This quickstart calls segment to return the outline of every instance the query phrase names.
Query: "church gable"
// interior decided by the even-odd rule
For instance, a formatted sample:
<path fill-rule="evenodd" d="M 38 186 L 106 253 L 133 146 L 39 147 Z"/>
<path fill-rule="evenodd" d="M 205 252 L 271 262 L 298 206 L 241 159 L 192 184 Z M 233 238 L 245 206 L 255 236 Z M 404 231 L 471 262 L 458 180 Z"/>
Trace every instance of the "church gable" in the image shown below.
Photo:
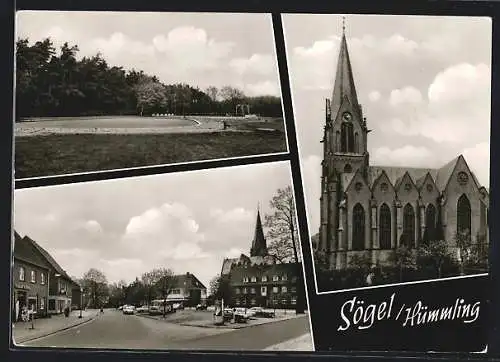
<path fill-rule="evenodd" d="M 380 192 L 386 193 L 388 192 L 395 193 L 395 189 L 394 186 L 389 178 L 387 174 L 383 169 L 382 171 L 378 177 L 374 180 L 373 179 L 372 187 L 373 193 Z"/>
<path fill-rule="evenodd" d="M 349 203 L 363 201 L 367 201 L 371 199 L 371 190 L 369 186 L 366 182 L 360 171 L 357 171 L 352 179 L 345 189 L 349 202 Z"/>
<path fill-rule="evenodd" d="M 417 181 L 417 187 L 420 191 L 420 195 L 424 204 L 428 204 L 430 203 L 435 204 L 440 194 L 437 185 L 436 185 L 432 176 L 429 172 L 423 177 Z"/>
<path fill-rule="evenodd" d="M 401 178 L 397 180 L 395 187 L 396 192 L 400 200 L 414 200 L 418 199 L 419 193 L 415 183 L 408 172 L 405 172 Z"/>
<path fill-rule="evenodd" d="M 443 190 L 446 194 L 461 193 L 467 192 L 470 193 L 479 193 L 480 186 L 477 180 L 470 169 L 464 157 L 461 154 L 457 159 Z"/>

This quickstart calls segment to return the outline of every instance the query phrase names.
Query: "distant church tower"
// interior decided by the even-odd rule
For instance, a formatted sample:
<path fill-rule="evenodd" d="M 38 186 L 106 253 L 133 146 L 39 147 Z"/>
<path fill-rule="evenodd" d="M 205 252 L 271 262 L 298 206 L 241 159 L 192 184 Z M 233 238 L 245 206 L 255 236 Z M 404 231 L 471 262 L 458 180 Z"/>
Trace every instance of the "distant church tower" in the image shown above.
<path fill-rule="evenodd" d="M 267 244 L 264 234 L 260 214 L 259 208 L 257 211 L 257 215 L 255 229 L 254 237 L 252 243 L 250 254 L 250 256 L 260 256 L 264 257 L 264 256 L 268 255 Z"/>
<path fill-rule="evenodd" d="M 366 125 L 361 106 L 358 102 L 345 34 L 345 22 L 343 27 L 332 98 L 326 100 L 326 121 L 323 140 L 324 152 L 322 166 L 321 199 L 321 219 L 319 248 L 324 251 L 331 252 L 345 249 L 345 245 L 336 241 L 343 240 L 342 235 L 343 230 L 337 226 L 343 224 L 339 219 L 338 210 L 343 198 L 341 190 L 341 174 L 352 174 L 359 170 L 366 178 L 369 161 L 369 155 L 367 149 L 367 135 L 369 131 Z"/>

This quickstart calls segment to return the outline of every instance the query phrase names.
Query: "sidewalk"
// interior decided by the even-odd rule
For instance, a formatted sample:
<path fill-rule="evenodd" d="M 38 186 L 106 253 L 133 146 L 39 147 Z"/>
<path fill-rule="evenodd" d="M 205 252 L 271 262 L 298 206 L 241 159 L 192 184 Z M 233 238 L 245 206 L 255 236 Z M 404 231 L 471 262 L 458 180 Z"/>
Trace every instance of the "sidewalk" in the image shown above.
<path fill-rule="evenodd" d="M 270 346 L 265 349 L 267 351 L 313 351 L 313 346 L 311 336 L 309 333 L 296 338 L 274 345 Z"/>
<path fill-rule="evenodd" d="M 72 311 L 69 317 L 65 317 L 63 314 L 59 315 L 54 315 L 50 318 L 42 318 L 34 320 L 34 329 L 32 329 L 32 322 L 16 322 L 12 327 L 12 332 L 13 342 L 16 344 L 24 343 L 34 339 L 50 335 L 62 330 L 68 329 L 87 322 L 93 319 L 98 315 L 99 311 L 95 310 L 90 310 L 82 311 L 82 318 L 79 318 L 80 312 L 78 309 L 77 311 Z"/>

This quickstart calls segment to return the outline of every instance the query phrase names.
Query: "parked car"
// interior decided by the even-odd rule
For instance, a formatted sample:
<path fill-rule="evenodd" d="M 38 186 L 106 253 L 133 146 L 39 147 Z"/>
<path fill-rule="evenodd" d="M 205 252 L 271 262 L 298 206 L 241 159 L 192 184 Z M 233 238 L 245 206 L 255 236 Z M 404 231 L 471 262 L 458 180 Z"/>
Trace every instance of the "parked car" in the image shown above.
<path fill-rule="evenodd" d="M 149 311 L 149 308 L 146 306 L 140 306 L 136 308 L 136 312 L 139 313 L 145 313 Z"/>
<path fill-rule="evenodd" d="M 199 304 L 196 306 L 196 310 L 207 310 L 207 305 L 205 304 Z"/>
<path fill-rule="evenodd" d="M 259 307 L 251 307 L 250 310 L 251 315 L 257 317 L 274 318 L 275 314 L 273 310 L 263 309 L 265 308 Z"/>
<path fill-rule="evenodd" d="M 123 307 L 123 314 L 134 314 L 135 312 L 135 307 L 130 305 L 127 305 Z"/>
<path fill-rule="evenodd" d="M 184 309 L 184 307 L 182 303 L 174 303 L 172 306 L 173 310 L 180 310 Z"/>
<path fill-rule="evenodd" d="M 121 309 L 122 311 L 124 306 L 122 305 L 123 306 L 119 306 L 118 309 L 119 310 L 121 311 Z"/>
<path fill-rule="evenodd" d="M 170 313 L 174 311 L 171 304 L 167 303 L 166 304 L 161 300 L 153 300 L 150 305 L 148 309 L 149 314 L 152 315 L 159 315 L 163 314 L 165 309 L 165 313 Z"/>
<path fill-rule="evenodd" d="M 234 311 L 234 318 L 236 323 L 246 323 L 252 316 L 248 309 L 244 308 L 235 308 Z"/>

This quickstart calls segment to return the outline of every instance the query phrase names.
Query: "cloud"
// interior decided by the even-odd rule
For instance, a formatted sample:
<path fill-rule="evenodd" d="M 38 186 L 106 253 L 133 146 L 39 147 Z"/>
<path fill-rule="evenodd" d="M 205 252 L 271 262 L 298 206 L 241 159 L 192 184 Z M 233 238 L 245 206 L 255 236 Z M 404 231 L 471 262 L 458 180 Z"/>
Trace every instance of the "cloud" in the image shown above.
<path fill-rule="evenodd" d="M 266 54 L 254 54 L 248 58 L 237 58 L 233 59 L 229 62 L 229 66 L 236 72 L 240 74 L 252 73 L 262 75 L 267 75 L 274 74 L 276 70 L 276 62 L 275 58 L 270 55 Z"/>
<path fill-rule="evenodd" d="M 490 183 L 490 142 L 482 142 L 472 147 L 464 149 L 462 153 L 468 164 L 471 169 L 474 173 L 483 187 L 489 188 Z"/>
<path fill-rule="evenodd" d="M 404 147 L 392 149 L 388 147 L 375 148 L 371 154 L 371 164 L 396 166 L 415 167 L 431 167 L 434 165 L 439 165 L 439 158 L 436 162 L 436 158 L 428 148 L 421 146 L 406 145 Z"/>
<path fill-rule="evenodd" d="M 373 102 L 378 102 L 376 101 L 380 100 L 381 96 L 380 92 L 376 91 L 371 91 L 368 96 L 369 100 Z"/>
<path fill-rule="evenodd" d="M 280 96 L 280 88 L 277 81 L 265 81 L 252 84 L 247 84 L 243 85 L 243 89 L 245 94 L 249 96 L 256 96 L 269 95 Z"/>
<path fill-rule="evenodd" d="M 397 89 L 393 90 L 390 94 L 389 103 L 393 106 L 397 106 L 411 104 L 419 104 L 422 100 L 422 96 L 419 90 L 410 86 L 408 86 L 401 89 Z"/>

